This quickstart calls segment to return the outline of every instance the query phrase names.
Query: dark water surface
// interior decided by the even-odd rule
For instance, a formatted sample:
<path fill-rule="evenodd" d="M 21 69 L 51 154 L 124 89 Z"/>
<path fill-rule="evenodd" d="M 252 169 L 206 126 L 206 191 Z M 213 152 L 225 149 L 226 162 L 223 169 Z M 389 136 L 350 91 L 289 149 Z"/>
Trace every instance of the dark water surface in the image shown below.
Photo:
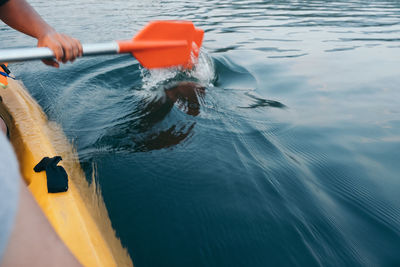
<path fill-rule="evenodd" d="M 76 144 L 82 165 L 89 179 L 95 170 L 113 225 L 137 266 L 367 266 L 400 266 L 400 1 L 77 1 L 36 1 L 30 1 L 44 17 L 59 30 L 89 42 L 129 38 L 149 21 L 157 19 L 188 19 L 206 31 L 202 59 L 191 74 L 168 70 L 149 72 L 140 68 L 137 62 L 126 55 L 83 59 L 55 70 L 38 63 L 19 63 L 11 66 L 51 119 L 61 123 L 69 139 Z M 35 45 L 34 41 L 1 25 L 2 47 Z"/>

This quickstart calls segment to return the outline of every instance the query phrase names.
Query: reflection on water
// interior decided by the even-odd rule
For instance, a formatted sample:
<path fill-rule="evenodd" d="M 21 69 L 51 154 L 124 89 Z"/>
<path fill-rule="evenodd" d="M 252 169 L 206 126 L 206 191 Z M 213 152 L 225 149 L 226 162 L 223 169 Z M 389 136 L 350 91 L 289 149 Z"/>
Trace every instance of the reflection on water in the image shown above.
<path fill-rule="evenodd" d="M 205 88 L 202 86 L 192 82 L 180 82 L 174 86 L 170 89 L 165 90 L 166 95 L 169 101 L 175 103 L 176 101 L 178 107 L 182 110 L 189 115 L 195 116 L 199 115 L 200 111 L 200 101 L 204 98 L 205 94 Z"/>
<path fill-rule="evenodd" d="M 147 71 L 127 56 L 88 58 L 54 71 L 38 63 L 14 64 L 11 68 L 21 78 L 52 120 L 58 121 L 77 147 L 81 162 L 89 178 L 96 165 L 99 184 L 115 230 L 133 258 L 135 266 L 396 266 L 400 264 L 400 205 L 399 200 L 400 108 L 400 5 L 399 1 L 201 1 L 197 0 L 145 1 L 41 1 L 31 0 L 32 4 L 58 29 L 88 42 L 129 38 L 151 19 L 190 19 L 205 31 L 204 47 L 199 62 L 193 71 L 182 72 L 178 69 Z M 1 25 L 2 46 L 24 46 L 34 42 Z"/>
<path fill-rule="evenodd" d="M 118 135 L 107 135 L 102 138 L 102 142 L 115 144 L 115 149 L 133 150 L 141 152 L 171 147 L 177 145 L 189 137 L 191 132 L 195 126 L 196 122 L 191 120 L 190 117 L 178 121 L 166 119 L 174 105 L 180 110 L 185 113 L 192 116 L 197 116 L 200 112 L 200 103 L 205 94 L 205 88 L 200 85 L 193 82 L 179 82 L 170 88 L 166 85 L 162 94 L 158 95 L 158 97 L 151 100 L 147 99 L 142 100 L 138 107 L 138 111 L 133 113 L 134 115 L 131 120 L 117 126 L 112 132 Z M 114 142 L 118 139 L 120 142 Z M 123 147 L 120 143 L 125 144 Z"/>
<path fill-rule="evenodd" d="M 251 108 L 268 107 L 281 108 L 285 108 L 285 105 L 280 102 L 272 100 L 263 99 L 255 96 L 249 93 L 245 93 L 245 95 L 253 99 L 254 101 L 253 103 L 248 106 L 241 108 Z"/>

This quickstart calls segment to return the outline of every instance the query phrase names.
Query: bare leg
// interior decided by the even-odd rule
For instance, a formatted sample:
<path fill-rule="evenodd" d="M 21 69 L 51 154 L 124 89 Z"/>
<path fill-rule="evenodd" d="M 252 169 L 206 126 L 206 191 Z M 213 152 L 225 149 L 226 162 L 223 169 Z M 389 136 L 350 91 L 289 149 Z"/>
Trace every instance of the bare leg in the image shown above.
<path fill-rule="evenodd" d="M 3 259 L 0 263 L 1 267 L 14 266 L 80 266 L 79 262 L 77 261 L 55 232 L 47 220 L 31 194 L 24 183 L 20 180 L 20 195 L 17 215 L 15 221 L 14 228 L 12 232 Z"/>
<path fill-rule="evenodd" d="M 2 131 L 6 136 L 7 132 L 7 127 L 5 123 L 1 117 L 0 118 L 0 131 Z"/>

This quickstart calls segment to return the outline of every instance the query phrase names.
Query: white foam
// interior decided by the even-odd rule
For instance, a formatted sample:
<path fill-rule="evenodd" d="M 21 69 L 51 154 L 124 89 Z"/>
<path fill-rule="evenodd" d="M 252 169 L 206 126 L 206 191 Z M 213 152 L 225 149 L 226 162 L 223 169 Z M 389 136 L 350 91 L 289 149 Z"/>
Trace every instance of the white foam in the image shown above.
<path fill-rule="evenodd" d="M 183 74 L 189 78 L 193 78 L 197 80 L 197 82 L 204 86 L 211 86 L 215 78 L 215 70 L 213 62 L 210 56 L 203 51 L 201 51 L 197 60 L 195 60 L 195 66 L 190 70 L 184 70 L 179 67 L 166 68 L 156 69 L 151 69 L 151 70 L 143 68 L 141 69 L 142 85 L 143 90 L 149 90 L 153 89 L 166 82 L 171 81 L 179 74 Z"/>
<path fill-rule="evenodd" d="M 201 85 L 208 86 L 212 86 L 212 84 L 215 79 L 215 70 L 213 62 L 210 56 L 206 53 L 201 51 L 193 69 L 189 71 L 188 72 L 189 76 L 197 79 Z"/>

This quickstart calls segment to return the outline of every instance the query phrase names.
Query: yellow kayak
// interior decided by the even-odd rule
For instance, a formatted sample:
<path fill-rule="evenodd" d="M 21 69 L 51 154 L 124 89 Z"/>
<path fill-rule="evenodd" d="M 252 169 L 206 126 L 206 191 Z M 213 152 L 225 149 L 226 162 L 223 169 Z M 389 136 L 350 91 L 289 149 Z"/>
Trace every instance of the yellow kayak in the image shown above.
<path fill-rule="evenodd" d="M 21 173 L 34 197 L 55 230 L 63 241 L 83 266 L 134 266 L 127 252 L 122 246 L 120 240 L 116 237 L 103 201 L 94 182 L 89 187 L 83 171 L 80 166 L 76 153 L 66 138 L 62 130 L 56 123 L 48 121 L 46 116 L 40 107 L 24 88 L 21 82 L 8 79 L 8 85 L 4 88 L 0 87 L 0 114 L 9 128 L 10 140 L 13 145 L 19 161 Z M 68 188 L 66 192 L 54 193 L 48 193 L 46 172 L 35 172 L 34 167 L 45 157 L 51 157 L 61 156 L 63 160 L 58 164 L 64 168 L 68 175 Z"/>

